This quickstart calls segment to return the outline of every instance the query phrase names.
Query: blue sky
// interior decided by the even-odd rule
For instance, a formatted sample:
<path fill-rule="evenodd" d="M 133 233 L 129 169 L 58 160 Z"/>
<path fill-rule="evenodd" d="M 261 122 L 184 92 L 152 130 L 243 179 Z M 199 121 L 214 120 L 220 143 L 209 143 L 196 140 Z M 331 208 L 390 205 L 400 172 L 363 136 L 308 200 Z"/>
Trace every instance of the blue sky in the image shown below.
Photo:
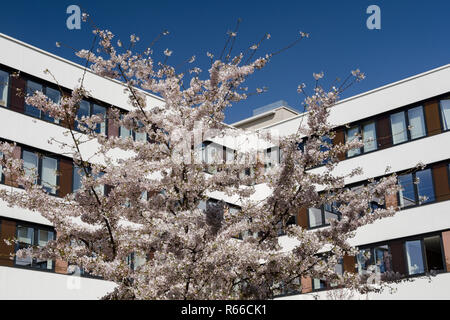
<path fill-rule="evenodd" d="M 263 45 L 262 50 L 275 51 L 294 40 L 300 31 L 310 32 L 311 38 L 278 56 L 274 57 L 266 68 L 252 76 L 247 83 L 250 88 L 267 86 L 268 92 L 250 98 L 233 106 L 226 111 L 226 122 L 231 123 L 252 115 L 252 110 L 281 99 L 285 100 L 294 108 L 301 109 L 302 97 L 295 92 L 298 84 L 305 82 L 309 87 L 313 85 L 312 73 L 323 71 L 330 82 L 337 77 L 344 77 L 357 67 L 366 74 L 366 80 L 346 91 L 343 97 L 350 96 L 450 63 L 449 19 L 450 1 L 364 0 L 327 1 L 323 0 L 269 1 L 195 1 L 76 1 L 9 1 L 2 3 L 2 17 L 0 21 L 0 32 L 76 62 L 80 62 L 68 48 L 54 46 L 58 40 L 78 49 L 90 47 L 93 37 L 87 24 L 82 24 L 82 30 L 67 30 L 66 25 L 66 7 L 75 3 L 90 13 L 97 26 L 110 30 L 125 41 L 133 33 L 141 37 L 141 44 L 150 43 L 161 30 L 168 29 L 171 33 L 154 47 L 157 54 L 168 48 L 174 51 L 171 59 L 174 65 L 194 55 L 202 59 L 208 51 L 219 54 L 225 42 L 227 31 L 233 29 L 238 18 L 242 19 L 235 48 L 244 50 L 256 42 L 268 31 L 272 38 Z M 366 7 L 376 3 L 381 9 L 381 30 L 369 30 L 366 26 Z"/>

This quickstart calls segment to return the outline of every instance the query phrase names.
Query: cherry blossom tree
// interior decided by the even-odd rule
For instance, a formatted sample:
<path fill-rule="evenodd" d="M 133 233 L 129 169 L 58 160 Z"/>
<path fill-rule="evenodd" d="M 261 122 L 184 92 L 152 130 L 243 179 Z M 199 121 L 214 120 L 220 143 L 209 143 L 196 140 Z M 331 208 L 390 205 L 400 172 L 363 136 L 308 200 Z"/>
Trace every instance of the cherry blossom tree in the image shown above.
<path fill-rule="evenodd" d="M 117 125 L 147 135 L 149 139 L 141 141 L 126 138 L 107 136 L 95 129 L 104 119 L 98 115 L 78 118 L 77 113 L 81 100 L 90 96 L 89 88 L 85 87 L 82 78 L 69 97 L 65 95 L 57 105 L 40 91 L 28 96 L 25 101 L 68 126 L 65 135 L 70 138 L 71 143 L 50 139 L 51 143 L 59 144 L 73 160 L 83 178 L 79 190 L 60 198 L 51 196 L 39 185 L 35 184 L 36 174 L 23 167 L 23 161 L 13 158 L 13 145 L 4 142 L 0 147 L 4 157 L 2 164 L 4 174 L 24 188 L 0 189 L 0 199 L 12 205 L 38 212 L 52 223 L 57 233 L 57 239 L 49 242 L 45 247 L 34 247 L 17 252 L 18 256 L 33 255 L 42 259 L 60 259 L 89 273 L 117 283 L 115 290 L 103 297 L 107 299 L 268 299 L 281 290 L 291 291 L 300 289 L 302 277 L 326 279 L 341 287 L 366 292 L 377 289 L 358 274 L 350 272 L 336 273 L 334 268 L 344 256 L 355 256 L 357 250 L 348 243 L 358 228 L 395 213 L 396 207 L 372 209 L 370 203 L 377 200 L 382 206 L 385 196 L 398 190 L 395 174 L 375 181 L 356 191 L 345 188 L 345 179 L 361 174 L 361 169 L 357 168 L 345 174 L 336 174 L 340 154 L 363 145 L 359 138 L 343 144 L 331 144 L 335 134 L 327 117 L 341 94 L 351 84 L 365 78 L 359 70 L 353 71 L 345 81 L 326 90 L 320 86 L 323 73 L 313 75 L 317 83 L 308 96 L 304 84 L 299 86 L 307 113 L 297 133 L 277 138 L 281 159 L 265 171 L 260 156 L 254 157 L 255 150 L 236 152 L 243 159 L 258 159 L 241 161 L 218 159 L 212 164 L 202 158 L 201 140 L 222 136 L 240 138 L 248 133 L 224 124 L 224 110 L 251 95 L 243 84 L 247 78 L 267 65 L 278 52 L 257 57 L 261 43 L 271 37 L 267 34 L 245 52 L 232 55 L 236 32 L 229 32 L 226 45 L 217 57 L 209 53 L 210 63 L 206 73 L 194 65 L 194 56 L 181 67 L 189 70 L 181 73 L 167 63 L 172 52 L 165 49 L 163 61 L 157 62 L 151 45 L 144 53 L 133 52 L 139 37 L 131 36 L 129 49 L 124 49 L 121 41 L 113 41 L 114 36 L 110 31 L 94 29 L 98 50 L 80 50 L 76 55 L 86 60 L 86 66 L 97 75 L 121 81 L 132 109 L 125 116 L 113 108 L 107 117 Z M 310 232 L 298 225 L 285 223 L 302 208 L 316 207 L 330 203 L 340 212 L 341 218 L 332 220 L 329 227 Z M 207 202 L 213 192 L 239 199 L 240 209 L 236 211 L 223 201 Z M 292 250 L 284 250 L 279 241 L 280 228 L 295 244 Z M 146 91 L 164 98 L 164 105 L 155 106 L 147 104 Z M 87 158 L 83 151 L 83 145 L 93 141 L 99 146 L 94 156 Z M 262 199 L 255 199 L 257 187 L 263 185 L 271 192 Z M 252 133 L 268 143 L 276 143 L 269 132 Z M 199 127 L 201 141 L 192 138 Z M 136 258 L 134 269 L 129 265 L 130 256 Z M 252 169 L 253 175 L 241 174 L 248 168 Z M 309 36 L 301 33 L 295 43 Z M 101 192 L 101 186 L 107 186 L 107 192 Z"/>

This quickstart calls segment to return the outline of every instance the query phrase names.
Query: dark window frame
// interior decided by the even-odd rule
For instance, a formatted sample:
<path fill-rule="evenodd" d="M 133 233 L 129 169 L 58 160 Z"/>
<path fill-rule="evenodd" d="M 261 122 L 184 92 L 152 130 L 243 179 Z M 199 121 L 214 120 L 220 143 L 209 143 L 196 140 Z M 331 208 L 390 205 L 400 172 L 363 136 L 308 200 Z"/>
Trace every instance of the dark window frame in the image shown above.
<path fill-rule="evenodd" d="M 7 105 L 3 106 L 0 105 L 1 108 L 5 108 L 9 109 L 10 108 L 11 90 L 12 86 L 11 88 L 11 76 L 12 72 L 4 68 L 0 65 L 0 71 L 2 71 L 8 74 L 8 79 L 7 94 L 7 98 L 5 102 L 6 104 Z"/>

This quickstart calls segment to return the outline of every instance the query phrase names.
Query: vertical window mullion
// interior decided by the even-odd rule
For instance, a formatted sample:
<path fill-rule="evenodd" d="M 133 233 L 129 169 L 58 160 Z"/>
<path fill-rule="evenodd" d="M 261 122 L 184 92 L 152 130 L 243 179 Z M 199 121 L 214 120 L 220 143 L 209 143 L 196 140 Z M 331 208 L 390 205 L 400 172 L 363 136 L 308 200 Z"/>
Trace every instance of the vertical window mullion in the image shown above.
<path fill-rule="evenodd" d="M 37 183 L 38 185 L 42 185 L 42 178 L 41 180 L 42 172 L 42 155 L 38 153 L 37 152 L 38 160 L 37 166 L 38 164 L 37 173 L 38 171 Z"/>
<path fill-rule="evenodd" d="M 325 207 L 323 204 L 321 207 L 321 214 L 322 218 L 321 225 L 324 226 L 326 225 L 325 214 Z"/>
<path fill-rule="evenodd" d="M 33 241 L 32 246 L 34 246 L 39 243 L 39 229 L 36 227 L 34 227 L 33 230 Z M 35 259 L 34 256 L 31 260 L 31 267 L 36 267 L 35 263 Z"/>
<path fill-rule="evenodd" d="M 419 188 L 417 183 L 416 182 L 417 177 L 415 172 L 412 173 L 413 178 L 413 182 L 415 197 L 415 201 L 416 205 L 419 205 L 420 203 L 419 192 Z"/>

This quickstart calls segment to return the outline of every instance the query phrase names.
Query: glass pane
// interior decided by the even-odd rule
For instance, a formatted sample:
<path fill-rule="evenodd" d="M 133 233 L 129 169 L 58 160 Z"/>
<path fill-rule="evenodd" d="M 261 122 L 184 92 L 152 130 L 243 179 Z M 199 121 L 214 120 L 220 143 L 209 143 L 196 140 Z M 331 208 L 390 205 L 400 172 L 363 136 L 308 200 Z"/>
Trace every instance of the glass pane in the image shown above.
<path fill-rule="evenodd" d="M 18 226 L 17 229 L 17 236 L 18 240 L 20 243 L 32 245 L 34 241 L 34 229 L 32 228 L 22 226 Z"/>
<path fill-rule="evenodd" d="M 377 148 L 376 131 L 375 124 L 376 123 L 372 122 L 363 126 L 363 136 L 364 148 L 364 152 L 367 152 L 378 149 Z"/>
<path fill-rule="evenodd" d="M 6 72 L 0 70 L 0 106 L 8 107 L 7 106 L 8 87 L 9 81 L 9 74 Z"/>
<path fill-rule="evenodd" d="M 60 100 L 60 92 L 57 90 L 50 88 L 47 87 L 46 90 L 46 94 L 48 98 L 56 104 L 59 104 Z M 44 120 L 50 121 L 52 122 L 59 123 L 59 121 L 51 117 L 46 113 L 44 113 L 44 117 L 43 115 Z"/>
<path fill-rule="evenodd" d="M 134 270 L 135 270 L 139 267 L 144 265 L 146 261 L 146 257 L 142 255 L 135 253 L 134 256 Z"/>
<path fill-rule="evenodd" d="M 41 246 L 45 246 L 49 241 L 54 239 L 54 234 L 52 231 L 44 230 L 38 230 L 38 245 Z M 51 260 L 47 260 L 35 259 L 34 266 L 40 269 L 44 269 L 51 270 L 53 266 L 53 261 Z"/>
<path fill-rule="evenodd" d="M 101 195 L 105 195 L 105 186 L 103 185 L 99 185 L 94 188 L 94 189 L 96 192 L 96 193 Z M 96 180 L 102 177 L 105 174 L 102 172 L 97 175 L 94 175 L 94 179 Z"/>
<path fill-rule="evenodd" d="M 145 132 L 135 132 L 135 140 L 140 142 L 144 142 L 147 141 L 147 133 Z M 145 126 L 140 122 L 138 122 L 138 126 L 139 128 L 143 128 Z"/>
<path fill-rule="evenodd" d="M 325 152 L 329 151 L 331 146 L 332 146 L 332 141 L 329 136 L 326 135 L 321 137 L 321 142 L 322 140 L 323 144 L 321 144 L 320 149 L 321 152 Z M 322 161 L 322 164 L 326 164 L 329 162 L 329 158 L 327 158 Z"/>
<path fill-rule="evenodd" d="M 101 133 L 106 134 L 106 108 L 100 106 L 96 104 L 93 104 L 93 115 L 98 115 L 102 117 L 103 121 L 102 123 L 98 124 L 97 125 L 95 131 L 97 133 Z"/>
<path fill-rule="evenodd" d="M 339 217 L 337 209 L 337 204 L 335 203 L 331 204 L 325 204 L 324 206 L 325 224 L 329 224 L 331 220 L 337 220 Z"/>
<path fill-rule="evenodd" d="M 357 137 L 356 135 L 359 133 L 359 129 L 358 127 L 354 127 L 347 130 L 347 141 L 350 142 L 358 138 Z M 359 155 L 361 152 L 360 148 L 356 148 L 349 150 L 347 154 L 348 156 L 349 157 L 353 157 L 351 156 Z"/>
<path fill-rule="evenodd" d="M 119 136 L 122 138 L 127 138 L 131 136 L 132 136 L 132 131 L 128 129 L 123 126 L 120 126 L 119 131 Z M 123 120 L 123 116 L 121 113 L 120 118 L 122 120 Z"/>
<path fill-rule="evenodd" d="M 326 288 L 326 282 L 324 280 L 320 279 L 313 279 L 313 289 L 317 290 Z"/>
<path fill-rule="evenodd" d="M 90 115 L 90 103 L 84 100 L 82 100 L 77 111 L 77 118 L 80 119 L 83 117 L 89 117 Z M 75 128 L 78 129 L 79 127 L 78 121 L 76 121 Z"/>
<path fill-rule="evenodd" d="M 36 178 L 35 183 L 37 182 L 38 170 L 38 157 L 35 153 L 27 151 L 24 150 L 22 156 L 24 164 L 24 169 L 27 176 L 35 175 Z"/>
<path fill-rule="evenodd" d="M 399 191 L 400 205 L 402 207 L 406 207 L 411 206 L 416 204 L 416 200 L 414 188 L 413 178 L 412 174 L 406 174 L 408 175 L 403 175 L 398 177 L 398 182 L 400 186 L 401 184 L 402 190 Z"/>
<path fill-rule="evenodd" d="M 424 269 L 422 249 L 420 240 L 415 240 L 413 241 L 407 241 L 406 240 L 405 245 L 407 256 L 407 262 L 409 275 L 424 273 Z"/>
<path fill-rule="evenodd" d="M 309 208 L 309 225 L 311 228 L 314 227 L 323 225 L 322 217 L 322 213 L 321 209 L 315 208 Z"/>
<path fill-rule="evenodd" d="M 42 85 L 39 84 L 32 81 L 27 81 L 27 95 L 33 96 L 36 91 L 42 91 Z M 40 118 L 41 111 L 37 108 L 33 106 L 26 104 L 25 105 L 25 114 L 27 114 L 37 118 Z"/>
<path fill-rule="evenodd" d="M 441 111 L 443 122 L 444 130 L 446 130 L 450 129 L 450 99 L 446 100 L 442 100 L 440 101 L 441 107 Z"/>
<path fill-rule="evenodd" d="M 391 257 L 389 252 L 389 248 L 387 244 L 382 246 L 378 246 L 373 249 L 374 261 L 374 262 L 376 266 L 376 271 L 380 273 L 383 273 L 387 271 L 392 271 Z"/>
<path fill-rule="evenodd" d="M 441 237 L 438 235 L 430 237 L 424 238 L 424 242 L 428 271 L 434 270 L 438 271 L 439 270 L 444 270 L 443 257 L 441 249 Z"/>
<path fill-rule="evenodd" d="M 3 177 L 2 166 L 0 163 L 0 182 L 2 182 Z M 0 152 L 0 160 L 3 159 L 3 154 L 4 153 Z"/>
<path fill-rule="evenodd" d="M 121 138 L 127 138 L 132 136 L 132 131 L 128 129 L 127 130 L 124 126 L 120 126 L 119 134 Z"/>
<path fill-rule="evenodd" d="M 360 274 L 364 274 L 365 272 L 372 263 L 372 257 L 371 250 L 369 249 L 361 249 L 358 254 L 357 257 L 358 271 Z"/>
<path fill-rule="evenodd" d="M 32 228 L 22 226 L 18 226 L 17 229 L 17 237 L 19 242 L 17 246 L 16 247 L 16 251 L 22 249 L 27 248 L 32 245 L 34 244 L 34 229 Z M 32 260 L 31 256 L 27 256 L 22 258 L 20 258 L 16 256 L 15 261 L 16 265 L 25 266 L 29 266 L 30 268 L 32 264 Z"/>
<path fill-rule="evenodd" d="M 57 160 L 49 157 L 43 157 L 42 160 L 42 170 L 41 183 L 44 189 L 48 192 L 54 194 L 56 194 L 57 179 Z"/>
<path fill-rule="evenodd" d="M 45 246 L 49 241 L 54 239 L 54 234 L 52 231 L 44 230 L 38 230 L 38 245 L 41 246 Z"/>
<path fill-rule="evenodd" d="M 72 187 L 73 192 L 75 192 L 81 188 L 82 184 L 82 177 L 85 175 L 84 170 L 79 168 L 78 166 L 74 165 L 73 172 L 73 189 Z"/>
<path fill-rule="evenodd" d="M 408 116 L 409 120 L 410 130 L 411 139 L 415 139 L 426 135 L 425 124 L 423 110 L 422 106 L 419 106 L 408 110 Z"/>
<path fill-rule="evenodd" d="M 418 194 L 420 203 L 424 203 L 431 202 L 435 200 L 434 188 L 433 185 L 432 174 L 431 169 L 425 169 L 427 170 L 418 171 L 416 174 L 416 178 L 420 181 L 417 185 L 418 190 Z M 428 199 L 424 200 L 424 198 L 425 197 Z"/>
<path fill-rule="evenodd" d="M 392 135 L 393 140 L 393 144 L 397 144 L 402 142 L 407 141 L 407 136 L 405 116 L 404 112 L 400 112 L 390 116 Z"/>

